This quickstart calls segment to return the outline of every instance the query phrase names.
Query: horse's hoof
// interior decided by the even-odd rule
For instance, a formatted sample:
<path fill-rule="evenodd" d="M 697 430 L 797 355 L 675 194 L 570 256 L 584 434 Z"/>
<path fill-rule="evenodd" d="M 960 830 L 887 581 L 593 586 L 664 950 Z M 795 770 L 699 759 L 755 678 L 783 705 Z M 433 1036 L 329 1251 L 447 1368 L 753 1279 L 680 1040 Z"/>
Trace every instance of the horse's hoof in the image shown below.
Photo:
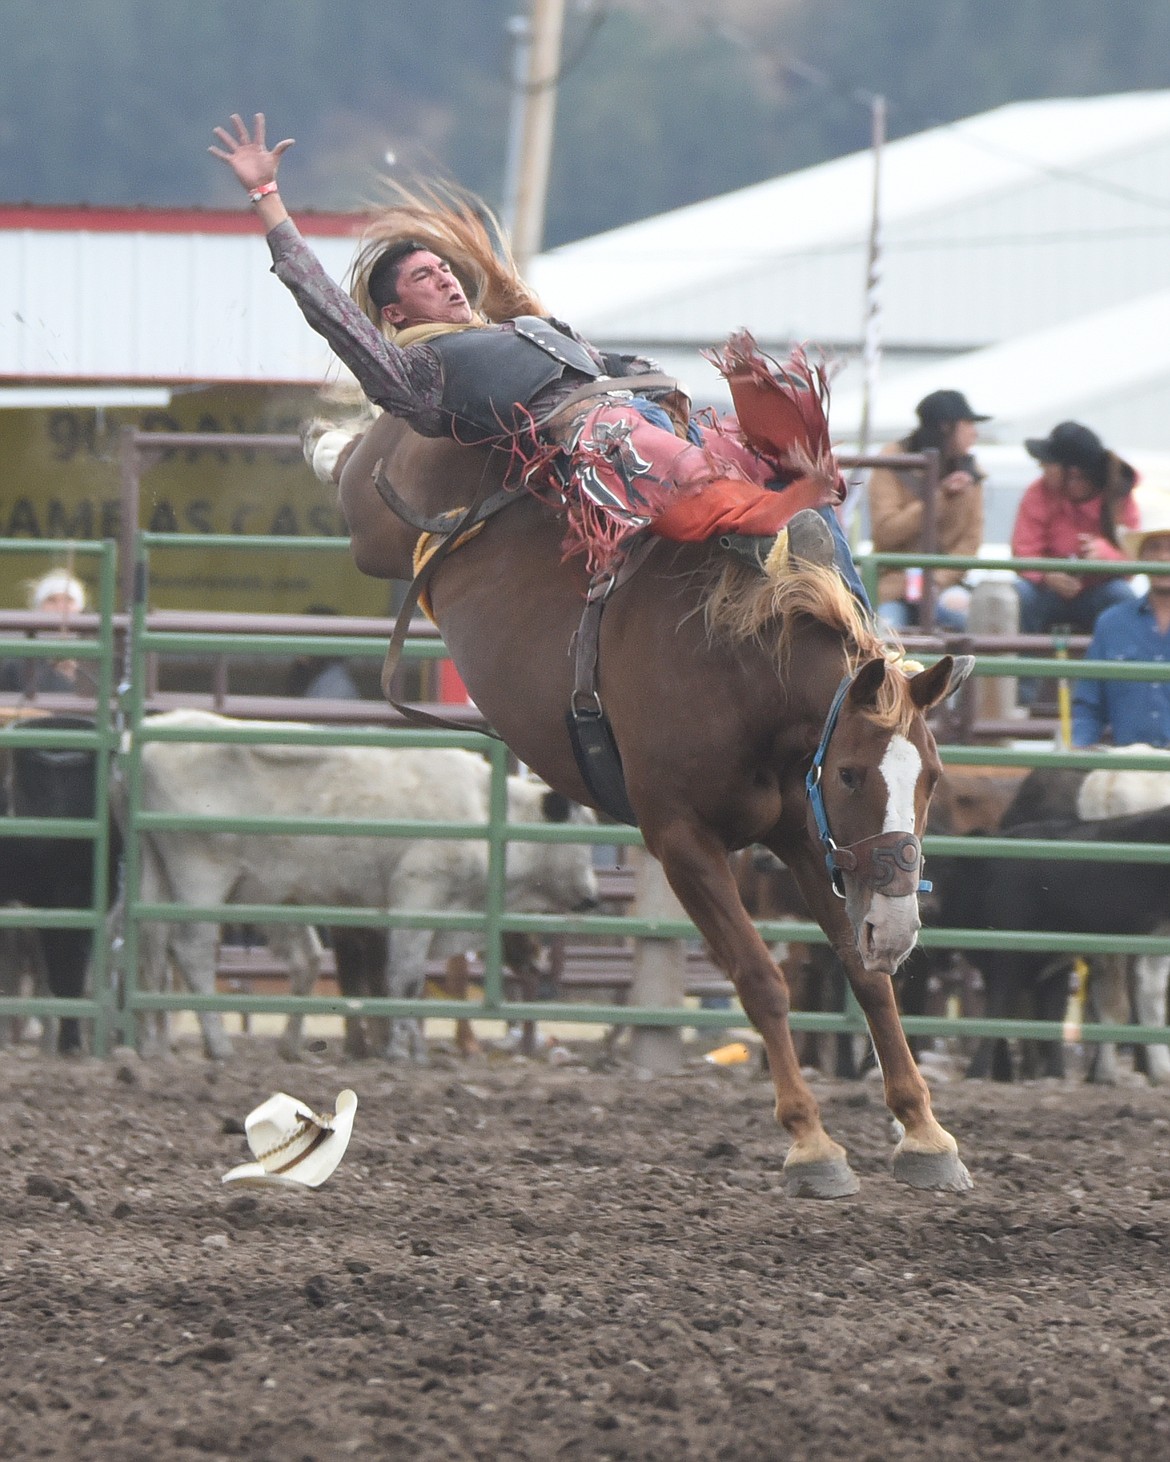
<path fill-rule="evenodd" d="M 782 1170 L 781 1185 L 788 1196 L 800 1198 L 832 1199 L 849 1196 L 859 1191 L 859 1180 L 844 1158 L 832 1158 L 792 1164 Z"/>
<path fill-rule="evenodd" d="M 928 1152 L 924 1151 L 902 1150 L 894 1155 L 893 1172 L 895 1178 L 917 1189 L 960 1192 L 972 1189 L 974 1184 L 966 1168 L 956 1153 L 947 1151 Z"/>

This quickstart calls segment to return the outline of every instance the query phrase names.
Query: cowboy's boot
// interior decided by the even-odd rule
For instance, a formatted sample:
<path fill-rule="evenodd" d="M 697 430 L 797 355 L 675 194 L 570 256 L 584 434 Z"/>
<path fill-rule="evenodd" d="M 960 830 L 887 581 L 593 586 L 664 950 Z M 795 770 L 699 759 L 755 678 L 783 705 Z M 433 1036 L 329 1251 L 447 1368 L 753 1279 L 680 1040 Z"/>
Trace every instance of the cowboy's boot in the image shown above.
<path fill-rule="evenodd" d="M 816 510 L 809 508 L 797 512 L 783 529 L 774 535 L 723 535 L 719 540 L 720 546 L 745 559 L 769 577 L 776 577 L 803 564 L 830 567 L 835 564 L 835 544 L 829 527 Z"/>

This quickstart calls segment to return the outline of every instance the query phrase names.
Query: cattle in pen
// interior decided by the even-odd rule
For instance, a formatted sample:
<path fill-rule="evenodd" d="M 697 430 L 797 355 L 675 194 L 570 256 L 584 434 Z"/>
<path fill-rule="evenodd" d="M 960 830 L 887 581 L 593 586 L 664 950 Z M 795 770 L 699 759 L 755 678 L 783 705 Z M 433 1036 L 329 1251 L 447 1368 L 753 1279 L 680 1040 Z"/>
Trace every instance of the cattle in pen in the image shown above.
<path fill-rule="evenodd" d="M 1138 770 L 1104 765 L 1090 771 L 1043 767 L 1030 770 L 1003 816 L 1004 830 L 1039 821 L 1065 824 L 1074 819 L 1092 825 L 1105 818 L 1155 811 L 1170 805 L 1170 770 Z M 1089 1001 L 1096 1018 L 1111 1024 L 1125 1024 L 1134 1016 L 1141 1025 L 1166 1025 L 1170 958 L 1162 956 L 1097 955 L 1090 959 Z M 1043 979 L 1033 978 L 1013 998 L 1040 995 L 1044 1016 L 1060 1018 L 1070 962 L 1051 955 L 1042 967 Z M 1116 1046 L 1102 1042 L 1095 1048 L 1090 1077 L 1098 1082 L 1113 1083 L 1118 1079 Z M 1152 1084 L 1170 1083 L 1170 1052 L 1165 1045 L 1149 1045 L 1144 1051 L 1146 1069 Z M 1170 753 L 1139 743 L 1112 749 L 1127 755 L 1147 755 L 1170 759 Z M 1065 864 L 1063 874 L 1054 865 L 1052 877 L 1084 881 L 1075 862 Z M 933 865 L 944 881 L 952 883 L 962 865 Z M 1116 932 L 1166 934 L 1170 924 L 1156 924 Z M 996 1048 L 996 1059 L 1001 1075 L 1011 1070 L 1004 1043 Z M 982 968 L 989 956 L 975 952 L 970 959 Z M 1040 1015 L 1040 1009 L 1026 1008 L 1024 1013 Z"/>
<path fill-rule="evenodd" d="M 256 816 L 487 824 L 489 816 L 491 768 L 481 756 L 465 750 L 147 741 L 141 748 L 141 805 L 144 811 L 217 817 Z M 142 834 L 140 901 L 214 905 L 247 904 L 334 905 L 396 911 L 483 911 L 487 896 L 489 854 L 486 840 L 325 834 L 287 835 L 187 830 Z M 583 844 L 512 842 L 506 854 L 506 904 L 514 912 L 558 912 L 589 907 L 597 900 L 590 848 Z M 214 923 L 143 924 L 143 983 L 146 988 L 164 988 L 169 960 L 193 993 L 213 992 L 219 931 Z M 393 998 L 421 996 L 428 956 L 474 948 L 481 938 L 472 932 L 393 928 L 387 939 L 385 989 Z M 595 817 L 539 783 L 509 776 L 507 801 L 510 822 L 593 822 Z M 187 709 L 152 718 L 151 727 L 309 729 L 299 723 L 245 722 Z M 310 934 L 299 937 L 303 958 L 292 963 L 292 993 L 309 993 L 316 976 Z M 221 1059 L 231 1052 L 219 1015 L 207 1012 L 201 1020 L 206 1053 Z M 394 1022 L 393 1051 L 422 1057 L 421 1032 L 416 1022 Z M 269 930 L 275 947 L 294 954 L 298 938 L 285 924 Z M 287 1053 L 296 1052 L 301 1022 L 293 1015 L 283 1041 Z"/>
<path fill-rule="evenodd" d="M 1051 858 L 1019 859 L 995 856 L 984 859 L 936 860 L 934 872 L 942 906 L 941 921 L 949 927 L 1057 931 L 1127 935 L 1155 933 L 1170 917 L 1170 879 L 1164 864 L 1096 860 L 1074 861 Z M 1048 954 L 1010 950 L 987 950 L 976 956 L 987 986 L 987 1018 L 1008 1018 L 1022 995 L 1034 998 L 1037 1018 L 1058 1021 L 1064 1016 L 1068 987 L 1066 970 Z M 1023 839 L 1164 844 L 1170 840 L 1169 807 L 1143 813 L 1085 821 L 1071 818 L 1019 824 L 1002 830 L 1004 836 Z M 1011 1076 L 1011 1066 L 1004 1046 L 988 1040 L 981 1042 L 967 1074 Z M 1045 1052 L 1047 1075 L 1064 1074 L 1061 1044 L 1050 1041 Z"/>

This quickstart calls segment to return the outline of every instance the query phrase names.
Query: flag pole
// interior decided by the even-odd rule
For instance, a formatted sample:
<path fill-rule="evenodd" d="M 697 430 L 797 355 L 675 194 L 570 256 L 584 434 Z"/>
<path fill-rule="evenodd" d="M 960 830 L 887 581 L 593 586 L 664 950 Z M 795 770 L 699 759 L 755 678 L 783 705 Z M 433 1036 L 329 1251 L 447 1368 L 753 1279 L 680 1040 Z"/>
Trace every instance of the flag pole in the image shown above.
<path fill-rule="evenodd" d="M 857 450 L 860 457 L 869 451 L 875 400 L 882 353 L 881 326 L 882 243 L 881 228 L 881 179 L 882 157 L 886 133 L 886 97 L 871 93 L 867 98 L 870 108 L 872 173 L 871 204 L 867 249 L 861 360 L 863 373 Z M 853 513 L 851 538 L 856 539 L 860 518 Z M 862 468 L 854 471 L 851 487 L 860 486 Z"/>

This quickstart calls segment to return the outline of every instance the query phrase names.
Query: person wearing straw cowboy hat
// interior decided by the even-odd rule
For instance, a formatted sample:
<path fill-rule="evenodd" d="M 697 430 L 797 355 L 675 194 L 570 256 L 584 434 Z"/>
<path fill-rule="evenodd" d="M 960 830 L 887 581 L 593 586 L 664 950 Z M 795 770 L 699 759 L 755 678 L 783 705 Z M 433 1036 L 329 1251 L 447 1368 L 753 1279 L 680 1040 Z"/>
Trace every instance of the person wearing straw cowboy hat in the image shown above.
<path fill-rule="evenodd" d="M 1026 439 L 1025 448 L 1042 466 L 1042 475 L 1027 488 L 1018 508 L 1011 543 L 1013 558 L 1046 558 L 1120 561 L 1125 558 L 1118 533 L 1138 526 L 1138 509 L 1131 493 L 1139 480 L 1135 469 L 1106 447 L 1096 433 L 1079 422 L 1065 421 L 1053 428 L 1047 437 Z M 1020 603 L 1020 628 L 1023 633 L 1045 633 L 1057 624 L 1089 634 L 1102 610 L 1133 599 L 1133 592 L 1123 575 L 1080 575 L 1058 570 L 1048 572 L 1024 571 L 1015 581 Z"/>
<path fill-rule="evenodd" d="M 1142 744 L 1170 747 L 1170 682 L 1082 680 L 1077 681 L 1073 699 L 1072 745 L 1083 748 L 1111 739 L 1114 745 Z M 1092 661 L 1170 662 L 1170 575 L 1152 574 L 1149 591 L 1140 599 L 1132 598 L 1104 611 L 1097 620 L 1086 658 Z M 1126 558 L 1170 565 L 1170 501 L 1162 500 L 1147 513 L 1141 527 L 1124 530 L 1119 537 Z"/>

